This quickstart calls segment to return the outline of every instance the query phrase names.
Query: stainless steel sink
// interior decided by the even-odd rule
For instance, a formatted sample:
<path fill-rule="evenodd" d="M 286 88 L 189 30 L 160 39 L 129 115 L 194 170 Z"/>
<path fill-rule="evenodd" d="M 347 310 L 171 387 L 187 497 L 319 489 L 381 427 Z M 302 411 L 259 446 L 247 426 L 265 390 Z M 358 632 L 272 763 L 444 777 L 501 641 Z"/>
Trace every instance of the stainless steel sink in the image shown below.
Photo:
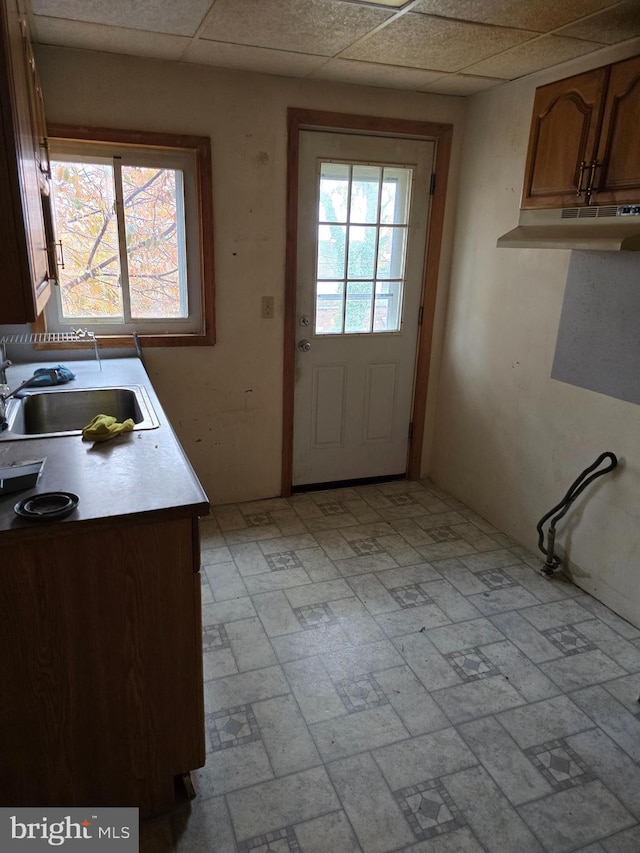
<path fill-rule="evenodd" d="M 134 422 L 136 430 L 157 428 L 159 424 L 146 391 L 142 386 L 35 391 L 8 401 L 7 412 L 8 427 L 0 436 L 8 438 L 29 438 L 79 434 L 84 426 L 99 414 L 113 415 L 119 422 L 131 418 Z"/>

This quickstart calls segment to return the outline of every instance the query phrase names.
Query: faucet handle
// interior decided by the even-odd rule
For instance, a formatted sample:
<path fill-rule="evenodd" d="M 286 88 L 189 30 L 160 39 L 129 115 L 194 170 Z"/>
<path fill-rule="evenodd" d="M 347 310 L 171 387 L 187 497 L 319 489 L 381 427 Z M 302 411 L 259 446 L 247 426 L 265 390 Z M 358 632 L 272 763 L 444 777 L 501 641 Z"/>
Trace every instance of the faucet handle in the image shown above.
<path fill-rule="evenodd" d="M 6 386 L 7 379 L 6 376 L 6 368 L 12 365 L 12 361 L 8 359 L 4 358 L 0 363 L 0 394 L 1 396 L 4 392 L 1 387 Z M 5 390 L 8 392 L 8 388 Z"/>

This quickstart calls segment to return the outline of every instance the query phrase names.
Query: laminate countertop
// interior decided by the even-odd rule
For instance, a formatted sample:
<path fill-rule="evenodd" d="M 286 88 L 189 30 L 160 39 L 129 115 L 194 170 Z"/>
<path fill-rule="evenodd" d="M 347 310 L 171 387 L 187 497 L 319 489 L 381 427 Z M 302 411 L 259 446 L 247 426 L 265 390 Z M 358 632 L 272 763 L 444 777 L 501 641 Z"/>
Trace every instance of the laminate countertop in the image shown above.
<path fill-rule="evenodd" d="M 62 390 L 105 387 L 142 386 L 146 391 L 159 425 L 155 428 L 134 430 L 104 442 L 83 441 L 81 435 L 63 435 L 45 438 L 14 439 L 0 432 L 0 467 L 38 459 L 46 459 L 36 488 L 5 495 L 0 494 L 0 536 L 4 542 L 14 537 L 49 532 L 72 533 L 74 525 L 112 520 L 117 517 L 147 514 L 179 517 L 208 515 L 208 500 L 162 408 L 141 361 L 136 358 L 116 358 L 97 361 L 62 360 L 76 375 L 75 380 L 58 387 Z M 52 491 L 71 492 L 79 497 L 78 507 L 66 518 L 44 522 L 22 519 L 14 513 L 14 505 L 25 497 Z M 14 365 L 7 369 L 8 384 L 12 389 L 31 376 L 37 367 L 52 367 L 52 361 Z M 36 389 L 24 389 L 30 394 Z"/>

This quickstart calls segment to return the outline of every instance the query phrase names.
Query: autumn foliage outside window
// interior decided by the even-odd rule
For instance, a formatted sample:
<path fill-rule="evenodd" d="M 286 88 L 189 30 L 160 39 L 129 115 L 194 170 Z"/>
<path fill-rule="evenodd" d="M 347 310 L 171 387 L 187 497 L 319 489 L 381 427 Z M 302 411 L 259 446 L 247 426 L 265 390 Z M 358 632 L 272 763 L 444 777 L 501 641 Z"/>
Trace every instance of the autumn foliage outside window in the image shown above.
<path fill-rule="evenodd" d="M 61 242 L 65 266 L 59 270 L 60 285 L 53 309 L 48 311 L 47 326 L 83 325 L 102 335 L 133 331 L 144 334 L 199 334 L 213 313 L 203 300 L 214 295 L 205 287 L 212 278 L 212 258 L 206 256 L 211 243 L 211 215 L 203 222 L 202 202 L 205 197 L 194 151 L 95 141 L 57 140 L 52 141 L 52 182 L 56 238 Z"/>

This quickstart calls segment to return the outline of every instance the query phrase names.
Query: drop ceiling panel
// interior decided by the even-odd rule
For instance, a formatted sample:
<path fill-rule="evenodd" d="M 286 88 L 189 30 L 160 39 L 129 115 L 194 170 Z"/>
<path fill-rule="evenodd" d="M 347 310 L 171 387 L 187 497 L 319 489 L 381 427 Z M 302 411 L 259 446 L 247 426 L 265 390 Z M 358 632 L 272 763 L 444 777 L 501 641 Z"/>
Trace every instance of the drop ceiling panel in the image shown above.
<path fill-rule="evenodd" d="M 409 13 L 393 21 L 382 30 L 345 51 L 344 58 L 361 59 L 432 70 L 454 71 L 535 37 L 536 33 L 513 29 L 486 26 Z"/>
<path fill-rule="evenodd" d="M 488 89 L 505 82 L 505 79 L 476 76 L 464 74 L 449 74 L 430 83 L 424 87 L 424 91 L 431 93 L 460 96 L 464 96 L 471 95 L 483 90 Z"/>
<path fill-rule="evenodd" d="M 240 70 L 294 77 L 305 77 L 312 71 L 326 61 L 326 57 L 270 49 L 243 45 L 237 45 L 201 39 L 192 44 L 183 56 L 184 61 Z"/>
<path fill-rule="evenodd" d="M 143 56 L 160 59 L 179 60 L 190 42 L 190 38 L 163 33 L 144 32 L 140 30 L 119 28 L 96 24 L 38 16 L 37 21 L 37 35 L 39 43 L 138 56 Z"/>
<path fill-rule="evenodd" d="M 613 5 L 613 0 L 546 0 L 422 0 L 413 11 L 436 15 L 541 32 L 548 32 L 576 19 Z"/>
<path fill-rule="evenodd" d="M 329 56 L 334 55 L 393 15 L 393 11 L 360 6 L 335 0 L 217 0 L 202 32 L 204 37 L 221 41 Z"/>
<path fill-rule="evenodd" d="M 314 78 L 346 82 L 377 87 L 416 90 L 422 89 L 431 81 L 441 76 L 441 71 L 425 71 L 388 65 L 339 59 L 331 59 L 310 75 Z"/>
<path fill-rule="evenodd" d="M 499 55 L 476 64 L 467 69 L 469 73 L 509 79 L 514 79 L 577 57 L 601 48 L 603 45 L 585 41 L 557 36 L 549 35 L 519 46 Z"/>
<path fill-rule="evenodd" d="M 34 14 L 113 26 L 190 36 L 195 34 L 211 4 L 211 0 L 177 0 L 170 2 L 162 0 L 105 0 L 31 0 Z"/>
<path fill-rule="evenodd" d="M 615 8 L 609 10 L 567 27 L 562 30 L 561 35 L 571 37 L 612 44 L 640 35 L 640 0 L 630 0 Z"/>

